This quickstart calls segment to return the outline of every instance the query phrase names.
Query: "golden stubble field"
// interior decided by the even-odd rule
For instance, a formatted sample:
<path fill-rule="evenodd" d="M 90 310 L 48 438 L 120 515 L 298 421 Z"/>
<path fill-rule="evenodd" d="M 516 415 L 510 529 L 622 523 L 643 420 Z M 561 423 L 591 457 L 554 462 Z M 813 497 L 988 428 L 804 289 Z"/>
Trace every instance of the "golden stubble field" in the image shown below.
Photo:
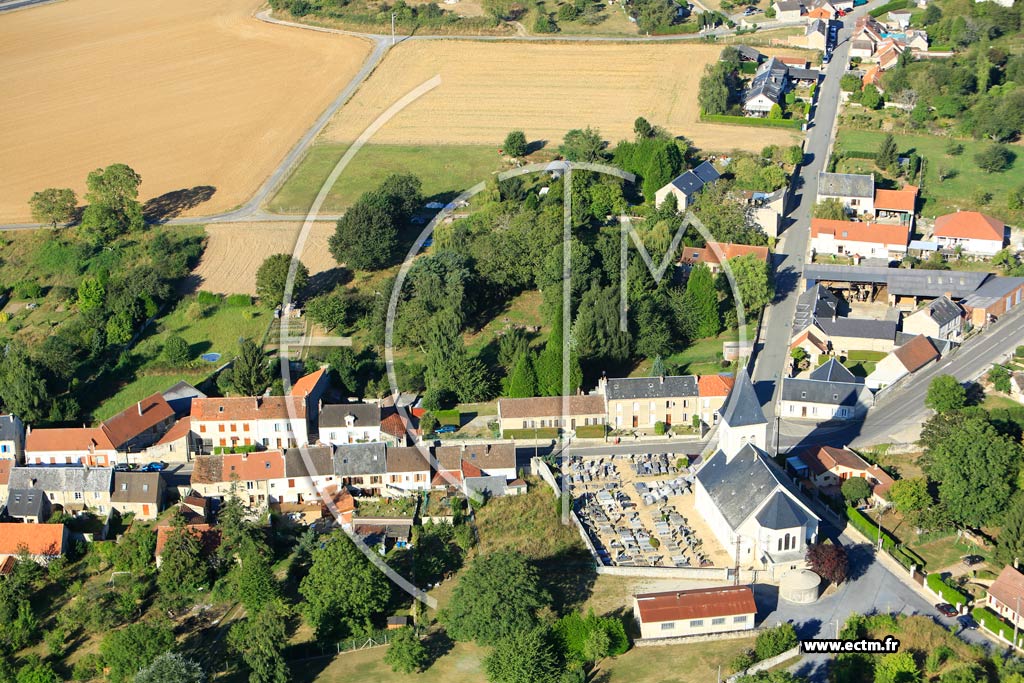
<path fill-rule="evenodd" d="M 370 50 L 368 41 L 265 24 L 251 16 L 259 0 L 69 0 L 0 16 L 0 94 L 4 103 L 0 133 L 4 177 L 0 185 L 0 223 L 29 219 L 27 201 L 34 191 L 53 186 L 74 188 L 81 196 L 88 171 L 114 162 L 126 162 L 143 176 L 142 200 L 174 191 L 207 185 L 217 188 L 212 198 L 192 211 L 205 214 L 232 208 L 250 197 L 308 127 L 355 74 Z"/>
<path fill-rule="evenodd" d="M 404 144 L 500 144 L 509 129 L 524 129 L 529 140 L 545 140 L 556 146 L 568 129 L 595 126 L 611 142 L 633 137 L 633 120 L 641 115 L 677 135 L 685 135 L 703 149 L 724 151 L 734 149 L 757 151 L 770 143 L 789 143 L 797 139 L 797 134 L 774 129 L 699 123 L 697 89 L 704 65 L 717 59 L 723 46 L 679 43 L 639 44 L 492 43 L 460 41 L 413 41 L 396 46 L 350 103 L 335 116 L 323 135 L 329 140 L 349 142 L 395 100 L 434 75 L 441 75 L 442 84 L 398 114 L 374 136 L 374 142 Z M 801 54 L 781 49 L 775 54 Z"/>
<path fill-rule="evenodd" d="M 219 293 L 256 293 L 255 281 L 258 268 L 268 256 L 280 253 L 292 254 L 302 226 L 302 222 L 245 222 L 207 225 L 205 229 L 208 237 L 207 245 L 199 264 L 192 274 L 199 278 L 198 289 Z M 313 275 L 339 266 L 328 250 L 328 240 L 335 230 L 335 222 L 321 221 L 313 225 L 300 259 Z"/>

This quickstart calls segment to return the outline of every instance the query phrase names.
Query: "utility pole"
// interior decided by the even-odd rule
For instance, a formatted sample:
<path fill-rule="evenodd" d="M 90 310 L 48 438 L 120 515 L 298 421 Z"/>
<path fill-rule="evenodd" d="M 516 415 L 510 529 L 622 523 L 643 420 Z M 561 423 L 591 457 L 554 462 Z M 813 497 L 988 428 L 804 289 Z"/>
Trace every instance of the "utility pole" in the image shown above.
<path fill-rule="evenodd" d="M 396 14 L 392 12 L 391 17 L 392 39 L 392 46 L 394 46 L 396 42 L 395 25 L 396 18 Z"/>
<path fill-rule="evenodd" d="M 775 420 L 775 454 L 776 460 L 779 456 L 780 444 L 780 428 L 781 420 L 780 416 L 776 415 Z"/>
<path fill-rule="evenodd" d="M 1018 634 L 1018 626 L 1021 614 L 1020 609 L 1021 596 L 1017 596 L 1016 601 L 1016 612 L 1014 616 L 1014 627 L 1013 644 L 1014 648 L 1018 648 L 1018 644 L 1017 640 Z"/>

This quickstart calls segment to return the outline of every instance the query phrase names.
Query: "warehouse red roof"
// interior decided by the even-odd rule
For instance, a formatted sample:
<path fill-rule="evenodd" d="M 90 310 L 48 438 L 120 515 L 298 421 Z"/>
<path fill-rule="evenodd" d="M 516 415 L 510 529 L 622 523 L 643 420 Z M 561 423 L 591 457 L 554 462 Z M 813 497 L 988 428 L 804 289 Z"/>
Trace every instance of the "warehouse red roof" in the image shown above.
<path fill-rule="evenodd" d="M 641 622 L 650 623 L 756 613 L 757 609 L 750 586 L 730 586 L 730 587 L 675 591 L 635 595 Z"/>

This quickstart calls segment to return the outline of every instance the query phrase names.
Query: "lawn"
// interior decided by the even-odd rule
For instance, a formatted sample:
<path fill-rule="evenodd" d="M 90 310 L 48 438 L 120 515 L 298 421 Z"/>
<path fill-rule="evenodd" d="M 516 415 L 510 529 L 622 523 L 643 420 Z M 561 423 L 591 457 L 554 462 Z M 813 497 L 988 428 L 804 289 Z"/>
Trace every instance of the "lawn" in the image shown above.
<path fill-rule="evenodd" d="M 942 570 L 958 563 L 964 555 L 972 554 L 981 555 L 988 560 L 990 551 L 986 551 L 975 544 L 958 539 L 955 533 L 933 539 L 923 543 L 913 543 L 913 533 L 909 531 L 901 539 L 926 561 L 929 572 Z M 979 565 L 974 569 L 981 569 Z"/>
<path fill-rule="evenodd" d="M 1024 212 L 1011 212 L 1006 208 L 1008 192 L 1020 184 L 1020 169 L 1024 161 L 1019 153 L 1014 168 L 1002 173 L 987 173 L 978 168 L 973 157 L 988 146 L 987 141 L 957 140 L 964 148 L 963 153 L 954 157 L 945 152 L 950 139 L 945 137 L 905 135 L 900 134 L 897 139 L 901 154 L 914 150 L 927 161 L 922 193 L 925 201 L 921 211 L 922 216 L 933 217 L 956 211 L 958 208 L 988 211 L 1010 222 L 1024 218 Z M 841 148 L 868 152 L 877 150 L 885 136 L 885 132 L 841 129 L 838 134 L 838 143 Z M 978 206 L 972 197 L 977 188 L 984 188 L 993 195 L 987 206 Z M 941 166 L 955 171 L 955 176 L 939 182 L 938 170 Z M 850 160 L 859 166 L 844 166 L 843 171 L 854 172 L 862 165 L 874 166 L 863 160 Z"/>
<path fill-rule="evenodd" d="M 331 189 L 322 208 L 324 213 L 336 213 L 345 210 L 363 193 L 374 188 L 391 173 L 412 173 L 422 179 L 424 196 L 440 201 L 446 201 L 505 167 L 493 146 L 467 145 L 428 146 L 424 145 L 370 145 L 362 148 Z M 347 144 L 321 142 L 313 147 L 266 207 L 273 212 L 290 214 L 307 212 L 320 188 L 347 148 Z"/>
<path fill-rule="evenodd" d="M 180 380 L 201 381 L 221 363 L 208 363 L 198 358 L 201 354 L 213 352 L 222 354 L 222 362 L 227 360 L 237 351 L 239 339 L 248 338 L 260 342 L 271 319 L 270 311 L 259 307 L 230 307 L 223 303 L 196 319 L 195 296 L 189 296 L 180 300 L 177 306 L 145 331 L 142 339 L 130 352 L 131 359 L 126 374 L 113 393 L 92 413 L 96 420 L 106 419 L 148 395 L 168 388 Z M 168 368 L 161 365 L 159 357 L 165 341 L 171 334 L 177 334 L 189 342 L 194 360 L 187 368 Z"/>
<path fill-rule="evenodd" d="M 728 330 L 715 337 L 710 337 L 693 342 L 686 349 L 671 355 L 664 359 L 668 370 L 677 374 L 715 374 L 735 372 L 735 363 L 726 366 L 722 365 L 723 342 L 738 340 L 738 330 Z M 631 376 L 649 376 L 652 361 L 645 360 L 632 371 Z"/>
<path fill-rule="evenodd" d="M 990 392 L 986 392 L 984 402 L 980 405 L 987 410 L 1004 409 L 1016 409 L 1021 407 L 1021 404 L 1006 395 Z"/>

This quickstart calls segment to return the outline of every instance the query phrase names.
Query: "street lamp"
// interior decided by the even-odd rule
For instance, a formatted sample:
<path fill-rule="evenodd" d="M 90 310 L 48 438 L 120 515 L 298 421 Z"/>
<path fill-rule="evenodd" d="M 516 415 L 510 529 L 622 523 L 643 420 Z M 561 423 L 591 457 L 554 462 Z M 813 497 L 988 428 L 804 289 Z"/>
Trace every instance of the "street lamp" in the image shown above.
<path fill-rule="evenodd" d="M 392 13 L 391 16 L 392 40 L 392 46 L 394 46 L 396 42 L 395 29 L 396 13 Z"/>

